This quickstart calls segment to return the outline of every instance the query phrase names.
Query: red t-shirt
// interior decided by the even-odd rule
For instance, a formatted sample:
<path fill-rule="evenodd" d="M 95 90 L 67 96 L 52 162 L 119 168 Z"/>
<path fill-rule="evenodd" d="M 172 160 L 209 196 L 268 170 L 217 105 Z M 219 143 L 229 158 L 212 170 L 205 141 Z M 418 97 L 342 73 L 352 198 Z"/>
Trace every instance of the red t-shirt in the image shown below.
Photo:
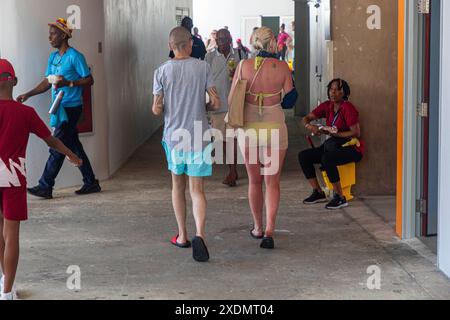
<path fill-rule="evenodd" d="M 278 35 L 278 47 L 280 48 L 284 48 L 284 46 L 286 46 L 287 41 L 290 37 L 288 33 L 284 32 L 283 32 Z"/>
<path fill-rule="evenodd" d="M 42 139 L 46 139 L 51 136 L 51 132 L 33 109 L 12 100 L 0 100 L 0 188 L 19 187 L 26 187 L 26 173 L 25 162 L 26 150 L 28 143 L 30 132 Z"/>
<path fill-rule="evenodd" d="M 330 101 L 326 101 L 320 105 L 312 112 L 316 118 L 321 119 L 326 119 L 326 125 L 331 127 L 332 126 L 336 126 L 339 132 L 343 132 L 350 131 L 351 127 L 359 123 L 359 113 L 354 105 L 350 102 L 346 101 L 342 104 L 338 115 L 334 112 L 334 104 Z M 356 148 L 362 155 L 365 149 L 365 145 L 364 141 L 360 140 L 361 146 Z"/>

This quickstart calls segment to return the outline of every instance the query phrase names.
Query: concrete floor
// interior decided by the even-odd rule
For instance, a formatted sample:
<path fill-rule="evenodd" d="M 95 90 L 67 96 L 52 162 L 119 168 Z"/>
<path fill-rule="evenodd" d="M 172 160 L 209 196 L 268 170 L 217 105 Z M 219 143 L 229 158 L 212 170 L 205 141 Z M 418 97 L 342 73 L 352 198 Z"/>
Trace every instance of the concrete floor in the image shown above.
<path fill-rule="evenodd" d="M 74 190 L 57 190 L 54 201 L 30 200 L 30 221 L 23 225 L 21 259 L 17 282 L 20 296 L 24 299 L 450 299 L 450 281 L 434 266 L 435 256 L 418 240 L 403 242 L 396 238 L 392 226 L 369 206 L 365 200 L 355 200 L 347 210 L 330 212 L 323 209 L 323 205 L 309 207 L 302 205 L 302 200 L 310 191 L 297 166 L 296 153 L 306 146 L 302 135 L 292 118 L 290 125 L 291 133 L 291 146 L 282 183 L 282 199 L 276 239 L 277 249 L 270 252 L 259 249 L 259 242 L 248 237 L 252 222 L 247 199 L 247 179 L 242 179 L 238 187 L 230 190 L 221 184 L 225 169 L 217 168 L 215 176 L 207 181 L 208 215 L 208 241 L 212 260 L 207 264 L 197 264 L 192 259 L 191 251 L 174 248 L 168 242 L 177 230 L 171 206 L 170 182 L 158 136 L 154 137 L 138 151 L 124 168 L 112 179 L 103 183 L 104 193 L 79 198 L 72 194 Z M 72 291 L 65 286 L 69 275 L 66 271 L 70 265 L 80 266 L 82 290 Z M 369 290 L 367 268 L 373 264 L 381 268 L 381 290 Z M 189 229 L 193 233 L 193 220 L 190 214 Z M 389 202 L 378 202 L 387 204 L 385 210 L 389 210 Z"/>

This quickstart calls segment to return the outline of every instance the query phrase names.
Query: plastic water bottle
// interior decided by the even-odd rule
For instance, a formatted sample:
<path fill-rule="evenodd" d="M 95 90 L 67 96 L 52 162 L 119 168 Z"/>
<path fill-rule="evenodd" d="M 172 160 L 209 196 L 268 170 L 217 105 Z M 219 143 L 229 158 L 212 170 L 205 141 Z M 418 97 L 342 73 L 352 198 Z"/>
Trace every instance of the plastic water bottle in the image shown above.
<path fill-rule="evenodd" d="M 49 111 L 49 114 L 53 114 L 53 115 L 57 113 L 62 100 L 64 96 L 64 91 L 60 90 L 62 91 L 59 91 L 53 102 L 51 107 Z"/>

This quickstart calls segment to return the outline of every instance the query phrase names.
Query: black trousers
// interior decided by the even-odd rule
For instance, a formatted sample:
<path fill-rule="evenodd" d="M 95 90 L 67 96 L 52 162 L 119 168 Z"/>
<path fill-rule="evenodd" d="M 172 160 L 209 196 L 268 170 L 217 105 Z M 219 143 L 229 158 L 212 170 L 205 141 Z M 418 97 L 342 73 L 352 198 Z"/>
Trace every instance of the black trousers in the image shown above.
<path fill-rule="evenodd" d="M 77 124 L 82 114 L 82 107 L 78 107 L 74 108 L 65 108 L 69 121 L 64 123 L 54 131 L 54 136 L 59 139 L 73 152 L 80 158 L 83 160 L 83 164 L 79 169 L 83 177 L 83 181 L 85 185 L 92 185 L 96 180 L 94 173 L 89 160 L 79 139 L 79 134 L 77 128 Z M 39 182 L 40 187 L 47 190 L 52 190 L 55 184 L 55 180 L 61 169 L 65 160 L 65 156 L 50 148 L 50 155 L 45 167 L 44 172 Z"/>
<path fill-rule="evenodd" d="M 282 61 L 285 61 L 286 60 L 287 48 L 288 50 L 287 46 L 284 46 L 282 51 L 281 51 L 278 53 L 279 57 Z"/>
<path fill-rule="evenodd" d="M 299 154 L 299 162 L 307 180 L 317 178 L 314 164 L 321 164 L 328 176 L 331 183 L 337 183 L 341 181 L 337 167 L 343 165 L 355 162 L 356 164 L 362 160 L 362 156 L 356 149 L 352 147 L 340 148 L 335 151 L 329 152 L 325 152 L 323 144 L 321 147 L 304 151 Z"/>

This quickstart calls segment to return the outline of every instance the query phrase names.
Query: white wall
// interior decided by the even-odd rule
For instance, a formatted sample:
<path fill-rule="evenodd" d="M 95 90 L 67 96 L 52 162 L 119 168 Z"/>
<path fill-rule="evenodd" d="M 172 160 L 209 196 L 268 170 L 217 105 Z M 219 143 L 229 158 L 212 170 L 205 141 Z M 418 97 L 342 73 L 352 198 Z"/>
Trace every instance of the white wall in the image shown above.
<path fill-rule="evenodd" d="M 225 1 L 217 0 L 194 0 L 194 25 L 198 27 L 203 38 L 208 38 L 212 30 L 217 29 L 222 29 L 225 25 L 229 27 L 234 40 L 238 38 L 244 38 L 241 34 L 241 21 L 242 17 L 275 16 L 295 16 L 295 4 L 293 0 L 229 0 Z M 248 41 L 246 38 L 241 40 Z"/>
<path fill-rule="evenodd" d="M 170 30 L 176 26 L 176 7 L 188 7 L 192 9 L 192 0 L 173 0 L 169 1 L 151 0 L 105 0 L 105 34 L 106 40 L 105 51 L 106 55 L 105 59 L 108 81 L 108 97 L 109 119 L 110 169 L 112 173 L 121 167 L 139 146 L 147 140 L 162 125 L 162 119 L 156 117 L 151 114 L 153 71 L 163 62 L 168 59 L 168 37 Z"/>
<path fill-rule="evenodd" d="M 93 65 L 96 84 L 93 89 L 94 99 L 94 121 L 95 135 L 84 137 L 81 140 L 92 163 L 95 172 L 100 179 L 108 178 L 107 116 L 106 103 L 106 91 L 103 58 L 98 52 L 98 42 L 103 40 L 104 31 L 103 10 L 103 0 L 41 0 L 37 1 L 23 0 L 0 0 L 0 7 L 1 16 L 0 23 L 0 48 L 1 56 L 8 59 L 14 64 L 19 81 L 19 85 L 15 89 L 16 96 L 33 88 L 43 79 L 48 57 L 52 49 L 48 42 L 48 23 L 54 21 L 59 17 L 67 17 L 66 11 L 68 6 L 73 4 L 81 6 L 82 29 L 75 31 L 71 45 L 84 53 L 89 64 Z M 29 185 L 36 184 L 41 175 L 48 156 L 48 148 L 34 137 L 30 141 L 27 158 L 28 177 Z M 57 180 L 57 187 L 62 187 L 82 184 L 82 179 L 79 170 L 66 163 Z M 49 118 L 47 113 L 50 102 L 50 92 L 30 99 L 27 104 L 33 106 L 47 123 Z"/>
<path fill-rule="evenodd" d="M 438 261 L 440 269 L 450 276 L 450 203 L 448 200 L 448 196 L 450 188 L 450 168 L 448 164 L 450 161 L 450 132 L 448 129 L 448 120 L 450 117 L 450 103 L 447 95 L 448 93 L 446 89 L 450 81 L 450 19 L 443 18 L 450 16 L 450 1 L 441 1 L 442 5 L 441 22 L 442 20 L 442 33 L 441 37 L 442 41 L 441 68 L 441 83 L 440 130 L 440 152 L 439 150 L 440 160 L 439 169 L 440 175 L 439 180 L 439 217 L 438 222 L 439 226 L 438 235 Z"/>

